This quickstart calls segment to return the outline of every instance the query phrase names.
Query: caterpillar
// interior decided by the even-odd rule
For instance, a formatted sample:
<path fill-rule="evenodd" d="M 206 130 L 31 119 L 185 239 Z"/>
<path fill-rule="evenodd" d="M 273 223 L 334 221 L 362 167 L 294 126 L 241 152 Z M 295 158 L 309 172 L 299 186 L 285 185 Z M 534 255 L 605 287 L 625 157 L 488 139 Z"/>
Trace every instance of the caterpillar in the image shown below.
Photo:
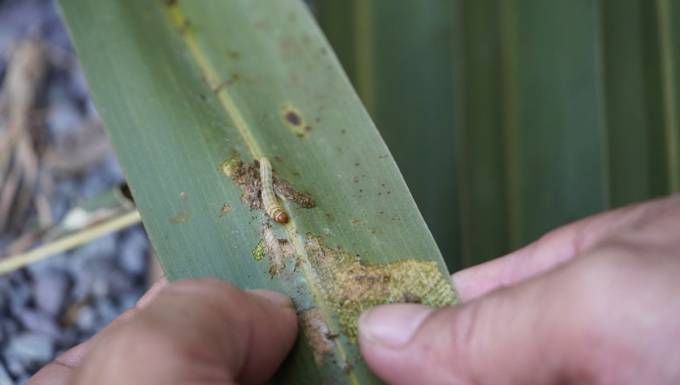
<path fill-rule="evenodd" d="M 261 187 L 261 193 L 263 205 L 266 213 L 275 221 L 282 224 L 288 223 L 289 219 L 288 215 L 282 206 L 279 204 L 273 189 L 272 168 L 270 161 L 264 157 L 259 160 L 260 167 Z"/>

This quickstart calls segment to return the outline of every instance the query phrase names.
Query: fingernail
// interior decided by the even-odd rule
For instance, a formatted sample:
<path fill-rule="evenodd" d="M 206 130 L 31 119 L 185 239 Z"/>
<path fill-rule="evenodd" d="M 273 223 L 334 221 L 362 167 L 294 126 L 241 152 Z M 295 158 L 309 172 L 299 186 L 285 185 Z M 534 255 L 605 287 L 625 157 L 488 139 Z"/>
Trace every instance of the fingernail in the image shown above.
<path fill-rule="evenodd" d="M 252 290 L 248 290 L 248 292 L 257 296 L 264 299 L 268 300 L 274 304 L 278 306 L 289 308 L 293 308 L 293 303 L 290 297 L 280 293 L 269 290 L 256 289 Z"/>
<path fill-rule="evenodd" d="M 369 341 L 382 345 L 389 348 L 398 348 L 404 346 L 411 340 L 418 329 L 427 316 L 432 313 L 433 309 L 422 305 L 412 304 L 395 304 L 379 306 L 363 313 L 360 317 L 359 322 L 359 326 L 360 338 L 364 338 Z"/>

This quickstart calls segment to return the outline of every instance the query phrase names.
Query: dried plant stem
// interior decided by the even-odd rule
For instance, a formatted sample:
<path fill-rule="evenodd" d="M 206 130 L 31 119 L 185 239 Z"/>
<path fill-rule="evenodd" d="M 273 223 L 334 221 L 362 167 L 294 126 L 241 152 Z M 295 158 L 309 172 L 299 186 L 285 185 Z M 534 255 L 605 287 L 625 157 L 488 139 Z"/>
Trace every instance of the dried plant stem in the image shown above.
<path fill-rule="evenodd" d="M 43 259 L 55 254 L 69 250 L 86 243 L 97 238 L 128 227 L 141 222 L 141 217 L 138 211 L 134 210 L 104 221 L 82 231 L 69 235 L 50 243 L 36 248 L 27 252 L 10 256 L 0 261 L 0 274 L 6 274 Z"/>

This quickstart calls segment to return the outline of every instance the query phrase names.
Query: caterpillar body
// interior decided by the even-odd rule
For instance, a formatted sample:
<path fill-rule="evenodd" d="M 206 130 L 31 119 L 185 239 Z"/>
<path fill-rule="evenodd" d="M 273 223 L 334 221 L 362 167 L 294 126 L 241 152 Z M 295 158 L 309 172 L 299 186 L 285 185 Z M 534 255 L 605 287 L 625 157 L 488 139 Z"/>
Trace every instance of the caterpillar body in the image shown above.
<path fill-rule="evenodd" d="M 272 167 L 269 159 L 264 157 L 259 160 L 260 167 L 261 187 L 262 202 L 266 213 L 275 221 L 282 224 L 288 223 L 289 219 L 288 215 L 283 207 L 279 204 L 273 189 Z"/>

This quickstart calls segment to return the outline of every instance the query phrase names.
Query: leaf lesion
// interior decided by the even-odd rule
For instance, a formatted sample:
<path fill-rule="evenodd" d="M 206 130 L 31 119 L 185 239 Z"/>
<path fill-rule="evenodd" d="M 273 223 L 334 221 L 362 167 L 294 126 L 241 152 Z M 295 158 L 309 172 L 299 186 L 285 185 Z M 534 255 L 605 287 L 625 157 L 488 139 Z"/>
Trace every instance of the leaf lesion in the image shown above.
<path fill-rule="evenodd" d="M 262 200 L 262 187 L 259 162 L 256 159 L 249 163 L 242 161 L 238 155 L 234 155 L 220 164 L 219 168 L 220 172 L 229 177 L 242 190 L 241 201 L 250 208 L 260 210 L 264 208 Z M 277 196 L 284 199 L 295 203 L 302 208 L 312 208 L 316 207 L 316 203 L 312 196 L 293 187 L 291 183 L 286 180 L 273 171 L 273 189 Z"/>

